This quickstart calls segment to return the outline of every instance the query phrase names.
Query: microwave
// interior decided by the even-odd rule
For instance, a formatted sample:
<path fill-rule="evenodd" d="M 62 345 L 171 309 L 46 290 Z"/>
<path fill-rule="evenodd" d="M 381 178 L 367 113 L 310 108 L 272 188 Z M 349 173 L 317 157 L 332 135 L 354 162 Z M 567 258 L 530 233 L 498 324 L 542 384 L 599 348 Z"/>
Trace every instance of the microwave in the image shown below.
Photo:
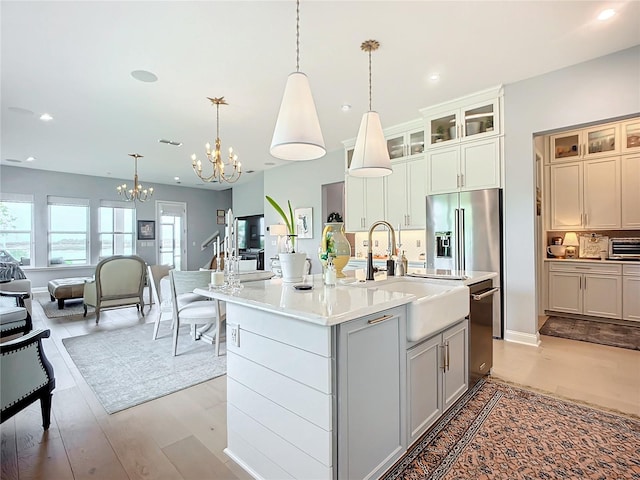
<path fill-rule="evenodd" d="M 634 238 L 631 237 L 627 238 L 609 238 L 609 246 L 608 257 L 611 259 L 618 259 L 622 260 L 626 259 L 633 260 L 640 260 L 640 238 Z"/>

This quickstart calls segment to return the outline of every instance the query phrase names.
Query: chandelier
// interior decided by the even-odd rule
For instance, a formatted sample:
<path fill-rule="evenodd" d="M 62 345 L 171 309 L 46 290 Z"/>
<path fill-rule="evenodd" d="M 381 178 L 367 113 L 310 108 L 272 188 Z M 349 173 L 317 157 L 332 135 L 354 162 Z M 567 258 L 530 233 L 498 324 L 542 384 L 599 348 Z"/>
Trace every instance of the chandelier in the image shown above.
<path fill-rule="evenodd" d="M 137 164 L 138 158 L 143 158 L 143 156 L 136 153 L 128 155 L 134 158 L 135 163 L 133 188 L 127 190 L 127 184 L 125 183 L 117 187 L 118 194 L 122 195 L 128 201 L 136 201 L 144 202 L 152 196 L 154 191 L 153 187 L 146 189 L 138 181 Z"/>
<path fill-rule="evenodd" d="M 215 150 L 212 152 L 210 143 L 206 143 L 205 147 L 206 151 L 206 155 L 213 168 L 213 173 L 209 176 L 204 176 L 202 172 L 202 162 L 196 158 L 195 152 L 191 157 L 192 161 L 192 167 L 197 176 L 205 182 L 212 182 L 216 181 L 220 183 L 224 182 L 233 183 L 239 179 L 241 175 L 241 163 L 231 147 L 229 148 L 228 159 L 225 163 L 222 161 L 220 148 L 221 144 L 219 133 L 219 105 L 228 105 L 224 98 L 225 97 L 215 98 L 206 97 L 216 106 L 216 131 Z M 225 166 L 232 170 L 225 173 Z"/>

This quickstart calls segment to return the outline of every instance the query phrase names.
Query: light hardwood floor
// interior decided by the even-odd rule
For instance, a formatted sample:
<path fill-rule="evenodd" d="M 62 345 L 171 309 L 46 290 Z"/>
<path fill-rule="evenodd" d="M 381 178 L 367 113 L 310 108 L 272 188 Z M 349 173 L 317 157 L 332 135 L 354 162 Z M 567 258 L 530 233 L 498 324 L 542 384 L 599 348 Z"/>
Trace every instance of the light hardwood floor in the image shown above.
<path fill-rule="evenodd" d="M 50 328 L 53 336 L 45 341 L 45 350 L 55 369 L 56 381 L 51 428 L 43 433 L 38 402 L 1 425 L 1 479 L 6 480 L 42 479 L 53 480 L 76 479 L 194 479 L 246 479 L 251 478 L 222 452 L 226 442 L 226 380 L 224 376 L 112 415 L 107 414 L 71 360 L 62 344 L 63 338 L 131 326 L 144 322 L 153 322 L 158 313 L 155 305 L 144 318 L 138 316 L 135 307 L 104 312 L 97 327 L 92 316 L 86 319 L 46 318 L 38 302 L 34 302 L 34 328 Z M 543 336 L 542 346 L 537 348 L 494 340 L 494 375 L 502 379 L 625 413 L 640 415 L 640 352 Z"/>

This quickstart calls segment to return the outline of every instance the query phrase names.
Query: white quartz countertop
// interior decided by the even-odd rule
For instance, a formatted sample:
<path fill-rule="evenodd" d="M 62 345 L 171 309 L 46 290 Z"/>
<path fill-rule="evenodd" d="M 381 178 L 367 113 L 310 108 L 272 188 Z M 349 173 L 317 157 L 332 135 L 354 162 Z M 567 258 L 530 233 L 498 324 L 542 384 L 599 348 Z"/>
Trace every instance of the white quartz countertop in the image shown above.
<path fill-rule="evenodd" d="M 322 282 L 322 275 L 306 276 L 305 284 L 313 286 L 310 290 L 298 290 L 291 284 L 284 283 L 281 278 L 244 283 L 242 290 L 236 293 L 227 293 L 221 290 L 200 288 L 193 291 L 201 295 L 255 308 L 326 326 L 332 326 L 367 315 L 398 306 L 405 305 L 417 298 L 411 294 L 375 288 L 382 283 L 392 283 L 398 277 L 391 277 L 387 280 L 371 281 L 356 286 L 349 284 L 356 281 L 353 277 L 339 279 L 337 285 L 333 287 L 325 286 Z M 419 282 L 437 283 L 470 284 L 495 277 L 495 272 L 463 272 L 467 278 L 463 280 L 452 280 L 447 277 L 429 278 L 403 277 L 403 280 Z"/>

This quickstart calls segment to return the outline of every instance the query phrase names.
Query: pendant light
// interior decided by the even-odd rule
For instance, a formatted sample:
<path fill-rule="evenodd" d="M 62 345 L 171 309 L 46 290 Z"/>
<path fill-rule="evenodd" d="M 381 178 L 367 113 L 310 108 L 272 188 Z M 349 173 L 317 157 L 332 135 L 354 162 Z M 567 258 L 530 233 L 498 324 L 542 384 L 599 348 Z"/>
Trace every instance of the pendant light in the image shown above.
<path fill-rule="evenodd" d="M 367 40 L 361 44 L 361 50 L 368 52 L 369 56 L 369 111 L 364 114 L 362 118 L 348 174 L 352 176 L 363 177 L 379 177 L 388 175 L 392 173 L 391 163 L 387 147 L 387 143 L 382 130 L 379 114 L 371 109 L 371 103 L 371 52 L 377 50 L 381 44 L 375 40 Z"/>
<path fill-rule="evenodd" d="M 299 71 L 299 0 L 296 0 L 296 71 L 289 75 L 287 81 L 270 148 L 270 152 L 274 157 L 285 160 L 311 160 L 319 158 L 325 155 L 326 151 L 314 101 L 310 89 L 308 78 L 304 73 Z"/>

